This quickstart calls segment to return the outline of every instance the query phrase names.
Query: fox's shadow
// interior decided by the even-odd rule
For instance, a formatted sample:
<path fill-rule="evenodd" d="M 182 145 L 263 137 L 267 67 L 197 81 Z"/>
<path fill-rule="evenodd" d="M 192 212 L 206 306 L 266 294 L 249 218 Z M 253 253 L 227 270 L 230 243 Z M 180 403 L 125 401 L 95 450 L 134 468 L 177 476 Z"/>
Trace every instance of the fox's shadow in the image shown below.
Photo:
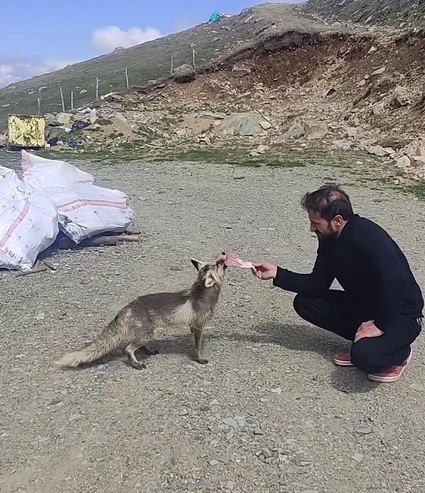
<path fill-rule="evenodd" d="M 219 340 L 236 341 L 241 343 L 262 344 L 274 344 L 291 351 L 296 351 L 316 353 L 327 362 L 331 362 L 336 351 L 350 347 L 349 342 L 327 331 L 306 325 L 296 324 L 285 324 L 270 323 L 255 325 L 244 333 L 226 332 L 222 330 L 204 331 L 204 355 L 208 360 L 209 354 L 209 341 Z M 155 351 L 160 355 L 178 355 L 194 363 L 193 335 L 189 332 L 176 336 L 162 336 L 148 344 L 147 348 L 139 349 L 136 353 L 137 359 L 146 363 L 155 357 Z M 371 382 L 363 375 L 355 369 L 349 369 L 333 368 L 330 377 L 330 384 L 337 390 L 345 394 L 362 393 L 372 390 L 376 385 Z M 127 357 L 122 351 L 118 350 L 94 362 L 80 367 L 80 369 L 94 367 L 114 361 L 120 364 L 124 363 L 131 366 Z"/>

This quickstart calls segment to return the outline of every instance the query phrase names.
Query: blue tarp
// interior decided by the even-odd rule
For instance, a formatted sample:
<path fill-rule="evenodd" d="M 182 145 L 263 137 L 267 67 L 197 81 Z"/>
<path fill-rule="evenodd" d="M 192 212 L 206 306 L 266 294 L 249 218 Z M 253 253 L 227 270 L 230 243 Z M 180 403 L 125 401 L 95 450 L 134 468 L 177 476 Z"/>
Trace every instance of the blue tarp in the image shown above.
<path fill-rule="evenodd" d="M 214 23 L 219 21 L 221 17 L 220 13 L 216 11 L 212 13 L 209 19 L 208 23 Z"/>

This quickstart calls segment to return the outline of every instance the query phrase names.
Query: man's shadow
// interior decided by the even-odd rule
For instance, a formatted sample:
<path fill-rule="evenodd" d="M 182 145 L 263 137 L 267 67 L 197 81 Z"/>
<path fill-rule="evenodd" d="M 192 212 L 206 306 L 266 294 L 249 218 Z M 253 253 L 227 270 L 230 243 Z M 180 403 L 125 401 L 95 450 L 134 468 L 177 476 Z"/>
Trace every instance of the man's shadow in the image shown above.
<path fill-rule="evenodd" d="M 297 324 L 280 324 L 270 323 L 268 324 L 260 324 L 253 327 L 251 334 L 229 334 L 226 338 L 230 340 L 244 341 L 248 341 L 254 344 L 263 343 L 276 344 L 290 351 L 314 352 L 328 362 L 333 362 L 334 354 L 339 351 L 350 348 L 350 341 L 347 341 L 336 335 L 323 329 Z M 346 394 L 363 393 L 369 392 L 375 388 L 376 384 L 367 379 L 367 375 L 352 367 L 348 368 L 338 367 L 335 364 L 330 377 L 330 384 L 337 390 Z M 210 337 L 222 337 L 221 335 L 211 336 Z"/>
<path fill-rule="evenodd" d="M 249 333 L 230 333 L 226 334 L 210 332 L 205 334 L 205 340 L 204 344 L 208 344 L 208 340 L 216 339 L 234 341 L 242 343 L 261 344 L 276 344 L 290 351 L 312 352 L 320 356 L 328 363 L 333 361 L 334 354 L 339 350 L 350 347 L 350 342 L 322 329 L 298 324 L 280 324 L 270 323 L 268 324 L 260 324 L 253 326 Z M 153 355 L 148 352 L 158 350 L 160 355 L 177 355 L 186 357 L 193 362 L 193 336 L 188 333 L 177 336 L 167 336 L 158 338 L 148 345 L 148 350 L 140 349 L 136 357 L 140 360 L 149 360 Z M 338 391 L 346 394 L 365 393 L 371 391 L 377 385 L 367 379 L 366 375 L 354 368 L 340 368 L 335 366 L 330 376 L 330 384 Z M 113 367 L 123 363 L 131 366 L 123 351 L 117 350 L 92 363 L 83 366 L 83 368 L 90 368 L 95 367 L 101 363 L 110 363 L 115 360 Z"/>

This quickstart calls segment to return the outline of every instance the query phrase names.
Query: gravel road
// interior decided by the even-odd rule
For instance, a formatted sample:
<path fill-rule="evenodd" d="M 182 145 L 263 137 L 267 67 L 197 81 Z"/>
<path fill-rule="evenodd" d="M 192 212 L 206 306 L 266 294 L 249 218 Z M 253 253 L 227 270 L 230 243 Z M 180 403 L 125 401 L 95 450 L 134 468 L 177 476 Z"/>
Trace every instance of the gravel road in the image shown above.
<path fill-rule="evenodd" d="M 2 289 L 2 337 L 0 347 L 0 492 L 150 492 L 224 492 L 353 493 L 424 492 L 425 381 L 424 344 L 421 338 L 414 347 L 414 360 L 401 382 L 385 386 L 374 384 L 356 369 L 338 369 L 331 358 L 346 342 L 300 321 L 292 308 L 293 295 L 254 278 L 248 270 L 229 269 L 216 314 L 205 334 L 205 354 L 210 363 L 202 366 L 190 361 L 192 339 L 186 331 L 162 334 L 158 341 L 159 355 L 149 359 L 146 371 L 136 371 L 128 366 L 124 357 L 111 358 L 83 370 L 59 370 L 52 365 L 55 358 L 92 339 L 123 305 L 141 293 L 188 287 L 196 275 L 190 256 L 208 260 L 228 248 L 247 258 L 272 260 L 299 272 L 308 272 L 314 261 L 317 242 L 308 231 L 307 217 L 298 204 L 303 193 L 322 184 L 325 176 L 346 184 L 358 213 L 371 217 L 389 230 L 405 251 L 421 286 L 425 285 L 423 254 L 425 247 L 423 203 L 394 191 L 356 186 L 347 171 L 313 167 L 294 169 L 267 169 L 180 163 L 125 163 L 116 167 L 84 162 L 80 167 L 97 175 L 100 184 L 126 191 L 136 212 L 135 229 L 143 231 L 145 239 L 139 243 L 73 252 L 63 252 L 50 259 L 58 268 L 56 272 L 17 277 L 10 273 L 0 273 Z"/>

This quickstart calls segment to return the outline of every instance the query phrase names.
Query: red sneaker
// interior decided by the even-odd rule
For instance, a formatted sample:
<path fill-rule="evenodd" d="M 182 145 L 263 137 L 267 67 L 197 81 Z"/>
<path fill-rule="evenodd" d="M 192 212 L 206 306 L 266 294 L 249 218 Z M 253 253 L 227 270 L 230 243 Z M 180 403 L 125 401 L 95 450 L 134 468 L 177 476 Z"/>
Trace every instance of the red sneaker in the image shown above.
<path fill-rule="evenodd" d="M 369 379 L 375 382 L 382 383 L 389 383 L 394 382 L 400 379 L 405 371 L 412 358 L 412 349 L 408 357 L 401 365 L 397 365 L 393 366 L 386 370 L 382 372 L 368 375 Z"/>
<path fill-rule="evenodd" d="M 349 367 L 350 366 L 354 366 L 351 361 L 351 355 L 349 351 L 344 351 L 346 352 L 338 352 L 334 357 L 334 363 L 339 366 Z"/>

